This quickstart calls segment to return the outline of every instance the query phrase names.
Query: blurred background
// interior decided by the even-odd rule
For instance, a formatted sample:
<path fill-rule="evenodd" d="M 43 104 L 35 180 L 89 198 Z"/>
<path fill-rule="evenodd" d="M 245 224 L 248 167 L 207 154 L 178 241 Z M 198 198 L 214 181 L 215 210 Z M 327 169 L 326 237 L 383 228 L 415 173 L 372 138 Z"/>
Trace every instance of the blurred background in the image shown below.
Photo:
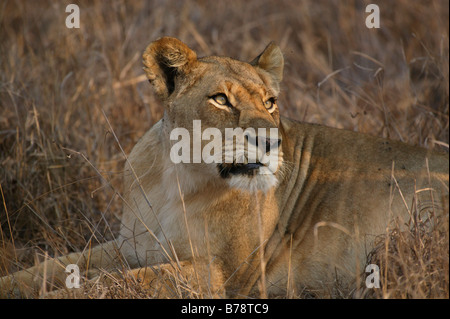
<path fill-rule="evenodd" d="M 282 115 L 297 119 L 399 140 L 429 148 L 449 149 L 449 4 L 447 0 L 425 1 L 402 0 L 390 1 L 335 0 L 165 1 L 43 1 L 2 0 L 0 8 L 0 275 L 32 265 L 46 253 L 52 256 L 65 254 L 112 238 L 117 234 L 121 212 L 121 177 L 124 159 L 112 130 L 127 155 L 138 139 L 163 115 L 163 108 L 144 77 L 141 60 L 142 52 L 151 41 L 163 36 L 177 37 L 196 51 L 199 56 L 223 55 L 246 61 L 253 60 L 271 40 L 279 44 L 285 56 L 285 69 L 279 105 Z M 76 3 L 80 10 L 80 28 L 66 28 L 66 5 Z M 376 3 L 380 10 L 380 28 L 366 28 L 366 5 Z"/>

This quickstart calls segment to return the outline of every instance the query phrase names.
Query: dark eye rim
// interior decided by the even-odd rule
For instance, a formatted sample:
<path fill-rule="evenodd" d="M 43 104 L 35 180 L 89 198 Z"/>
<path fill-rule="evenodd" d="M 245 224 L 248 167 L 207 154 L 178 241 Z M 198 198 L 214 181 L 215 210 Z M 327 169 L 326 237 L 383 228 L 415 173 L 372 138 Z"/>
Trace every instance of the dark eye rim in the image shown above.
<path fill-rule="evenodd" d="M 264 102 L 264 106 L 265 106 L 267 110 L 270 110 L 275 107 L 277 102 L 277 98 L 276 97 L 272 97 L 268 99 Z M 270 107 L 266 107 L 266 103 L 268 102 L 272 102 L 271 103 Z"/>

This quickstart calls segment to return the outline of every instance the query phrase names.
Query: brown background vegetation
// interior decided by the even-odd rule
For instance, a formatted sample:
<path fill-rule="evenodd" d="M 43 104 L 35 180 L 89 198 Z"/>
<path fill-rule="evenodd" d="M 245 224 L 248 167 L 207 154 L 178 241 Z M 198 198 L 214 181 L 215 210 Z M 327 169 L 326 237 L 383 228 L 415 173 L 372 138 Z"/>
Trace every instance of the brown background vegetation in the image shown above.
<path fill-rule="evenodd" d="M 449 1 L 346 1 L 292 0 L 270 1 L 75 1 L 80 7 L 81 29 L 65 28 L 66 5 L 73 1 L 5 1 L 0 3 L 0 224 L 0 275 L 32 265 L 46 253 L 53 256 L 80 250 L 88 244 L 110 239 L 118 232 L 121 203 L 116 193 L 121 191 L 121 176 L 124 159 L 107 123 L 107 118 L 127 154 L 139 138 L 162 116 L 163 108 L 143 76 L 141 54 L 150 42 L 162 36 L 174 36 L 185 42 L 201 56 L 213 54 L 229 56 L 250 62 L 272 39 L 282 47 L 286 62 L 280 104 L 281 114 L 300 120 L 387 137 L 430 148 L 445 148 L 449 141 Z M 367 29 L 365 8 L 368 3 L 378 3 L 381 13 L 381 29 Z M 448 298 L 448 247 L 447 243 L 447 293 Z"/>

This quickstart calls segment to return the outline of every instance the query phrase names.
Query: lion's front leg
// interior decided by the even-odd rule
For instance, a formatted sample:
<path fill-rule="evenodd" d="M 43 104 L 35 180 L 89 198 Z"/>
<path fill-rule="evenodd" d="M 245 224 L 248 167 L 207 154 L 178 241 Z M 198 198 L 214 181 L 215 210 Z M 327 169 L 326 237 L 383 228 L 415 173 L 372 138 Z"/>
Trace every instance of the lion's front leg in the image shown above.
<path fill-rule="evenodd" d="M 33 298 L 41 296 L 47 292 L 64 285 L 66 278 L 68 274 L 65 272 L 66 268 L 69 264 L 77 264 L 81 257 L 81 253 L 73 253 L 56 259 L 50 258 L 37 265 L 11 274 L 0 278 L 0 297 L 5 298 Z"/>
<path fill-rule="evenodd" d="M 225 296 L 224 284 L 221 273 L 217 271 L 217 267 L 208 264 L 200 263 L 193 263 L 189 261 L 161 264 L 158 265 L 113 272 L 103 272 L 97 277 L 84 282 L 82 286 L 78 289 L 70 289 L 64 288 L 50 292 L 42 297 L 47 298 L 83 298 L 96 297 L 100 296 L 118 298 L 122 297 L 167 298 L 220 298 Z M 128 294 L 132 290 L 132 295 Z"/>
<path fill-rule="evenodd" d="M 35 266 L 0 278 L 0 298 L 33 298 L 45 296 L 50 291 L 67 286 L 67 279 L 70 275 L 84 279 L 92 278 L 99 275 L 101 269 L 109 269 L 116 268 L 120 260 L 117 248 L 113 242 L 109 242 L 102 245 L 97 246 L 92 249 L 88 249 L 84 252 L 74 253 L 57 258 L 50 258 Z M 67 272 L 69 264 L 73 266 Z"/>
<path fill-rule="evenodd" d="M 216 265 L 199 262 L 184 261 L 184 262 L 162 264 L 153 266 L 133 269 L 128 272 L 127 276 L 133 280 L 135 280 L 146 288 L 151 290 L 151 295 L 156 298 L 217 298 L 224 297 L 225 293 L 223 275 Z"/>

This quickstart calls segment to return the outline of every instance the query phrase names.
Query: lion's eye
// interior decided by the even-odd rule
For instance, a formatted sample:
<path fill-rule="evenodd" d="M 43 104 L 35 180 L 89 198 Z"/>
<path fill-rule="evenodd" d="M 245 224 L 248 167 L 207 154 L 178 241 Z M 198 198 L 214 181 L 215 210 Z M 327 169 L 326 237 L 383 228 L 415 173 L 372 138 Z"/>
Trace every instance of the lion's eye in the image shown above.
<path fill-rule="evenodd" d="M 220 105 L 226 105 L 228 104 L 228 100 L 226 96 L 223 94 L 218 94 L 212 97 L 214 100 L 214 101 Z"/>
<path fill-rule="evenodd" d="M 209 97 L 209 102 L 216 107 L 225 110 L 229 110 L 232 106 L 228 99 L 226 95 L 222 93 L 218 93 L 220 94 L 216 94 Z"/>
<path fill-rule="evenodd" d="M 269 99 L 265 102 L 264 103 L 265 108 L 271 113 L 275 110 L 276 101 L 275 98 L 271 98 Z"/>

